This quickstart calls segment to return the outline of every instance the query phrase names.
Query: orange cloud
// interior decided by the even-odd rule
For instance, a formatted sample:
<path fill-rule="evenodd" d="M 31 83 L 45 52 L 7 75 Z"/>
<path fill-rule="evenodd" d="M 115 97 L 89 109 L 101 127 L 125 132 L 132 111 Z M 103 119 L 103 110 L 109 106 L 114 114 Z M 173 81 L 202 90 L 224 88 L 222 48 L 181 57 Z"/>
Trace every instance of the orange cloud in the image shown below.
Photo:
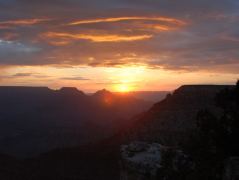
<path fill-rule="evenodd" d="M 161 32 L 164 31 L 169 31 L 174 30 L 178 28 L 177 26 L 170 26 L 166 25 L 154 24 L 147 24 L 141 23 L 137 23 L 131 26 L 135 27 L 134 29 L 140 30 L 143 31 L 149 31 L 155 33 Z"/>
<path fill-rule="evenodd" d="M 63 40 L 59 39 L 61 40 L 53 39 L 52 40 L 48 40 L 48 43 L 55 46 L 64 46 L 69 44 L 72 42 L 69 40 Z"/>
<path fill-rule="evenodd" d="M 22 19 L 16 20 L 4 21 L 0 22 L 0 28 L 8 28 L 14 26 L 27 26 L 41 23 L 47 21 L 51 20 L 49 19 L 40 19 L 34 18 L 36 19 Z"/>
<path fill-rule="evenodd" d="M 52 32 L 48 32 L 47 34 L 46 32 L 44 36 L 48 38 L 53 38 L 67 40 L 71 39 L 72 40 L 89 40 L 95 42 L 119 42 L 130 41 L 134 41 L 148 39 L 152 37 L 152 35 L 138 35 L 128 36 L 116 34 L 110 35 L 105 34 L 105 35 L 84 34 L 78 34 L 64 33 Z M 64 41 L 60 41 L 58 42 L 63 42 Z M 57 42 L 59 41 L 55 41 Z M 65 42 L 67 42 L 66 40 Z"/>
<path fill-rule="evenodd" d="M 166 22 L 175 24 L 180 25 L 184 25 L 187 23 L 183 21 L 178 19 L 165 17 L 114 17 L 112 18 L 103 18 L 95 19 L 85 20 L 75 21 L 68 24 L 69 25 L 74 25 L 89 24 L 96 23 L 113 22 L 125 21 L 132 20 L 146 20 L 155 21 Z"/>
<path fill-rule="evenodd" d="M 162 25 L 148 25 L 145 27 L 150 28 L 162 31 L 168 31 L 172 29 L 171 27 Z"/>

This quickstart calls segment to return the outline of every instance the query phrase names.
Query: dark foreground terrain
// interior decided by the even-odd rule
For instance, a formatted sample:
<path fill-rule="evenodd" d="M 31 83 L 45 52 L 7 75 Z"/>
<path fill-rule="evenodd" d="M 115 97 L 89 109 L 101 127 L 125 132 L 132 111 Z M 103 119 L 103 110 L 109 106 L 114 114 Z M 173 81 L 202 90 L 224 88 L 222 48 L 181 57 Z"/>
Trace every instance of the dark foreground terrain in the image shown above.
<path fill-rule="evenodd" d="M 119 161 L 120 157 L 119 146 L 120 143 L 116 142 L 101 142 L 103 143 L 73 148 L 68 148 L 55 150 L 31 159 L 19 159 L 7 156 L 0 156 L 0 179 L 9 180 L 64 180 L 104 180 L 119 179 L 120 173 Z"/>
<path fill-rule="evenodd" d="M 0 152 L 16 156 L 26 157 L 38 155 L 41 153 L 57 148 L 72 147 L 102 140 L 111 136 L 120 130 L 122 126 L 130 122 L 131 117 L 139 113 L 146 111 L 153 103 L 149 101 L 142 100 L 137 98 L 132 95 L 122 94 L 114 94 L 106 90 L 99 91 L 89 96 L 80 91 L 75 88 L 64 88 L 55 91 L 44 87 L 0 87 Z"/>
<path fill-rule="evenodd" d="M 150 180 L 154 179 L 175 180 L 190 180 L 194 179 L 198 180 L 205 179 L 226 180 L 237 179 L 239 170 L 238 162 L 239 150 L 237 145 L 239 128 L 239 82 L 236 86 L 183 86 L 176 90 L 173 94 L 169 95 L 162 101 L 156 104 L 146 112 L 138 115 L 131 119 L 130 124 L 126 123 L 121 128 L 115 135 L 100 141 L 72 148 L 59 148 L 32 158 L 19 159 L 6 155 L 0 155 L 0 179 L 37 179 L 56 180 L 60 179 L 73 180 L 96 180 L 101 179 L 110 180 L 114 179 L 131 180 Z M 155 166 L 155 159 L 146 168 L 136 157 L 144 158 L 143 154 L 149 155 L 145 151 L 151 148 L 150 152 L 160 153 L 160 166 Z M 122 149 L 120 148 L 122 144 L 128 144 L 135 141 L 139 142 L 125 150 L 129 152 L 129 161 L 122 160 Z M 152 149 L 159 146 L 161 148 L 160 152 Z M 157 171 L 152 173 L 152 168 Z M 162 147 L 157 144 L 162 144 Z"/>

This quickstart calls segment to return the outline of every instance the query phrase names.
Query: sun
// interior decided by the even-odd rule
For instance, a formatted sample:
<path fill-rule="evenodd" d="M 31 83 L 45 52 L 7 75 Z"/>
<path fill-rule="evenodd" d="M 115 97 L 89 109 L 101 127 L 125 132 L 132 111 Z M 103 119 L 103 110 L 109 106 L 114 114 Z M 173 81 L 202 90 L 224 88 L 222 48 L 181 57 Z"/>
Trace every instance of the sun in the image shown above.
<path fill-rule="evenodd" d="M 129 86 L 131 85 L 125 84 L 119 84 L 115 87 L 116 91 L 120 92 L 125 93 L 132 91 L 132 87 Z"/>
<path fill-rule="evenodd" d="M 112 84 L 111 88 L 115 91 L 118 92 L 126 93 L 129 92 L 134 91 L 139 88 L 139 84 L 140 86 L 144 80 L 145 70 L 146 72 L 146 67 L 144 66 L 125 66 L 123 67 L 119 67 L 107 69 L 108 70 L 106 71 L 110 73 L 110 77 L 108 78 Z"/>

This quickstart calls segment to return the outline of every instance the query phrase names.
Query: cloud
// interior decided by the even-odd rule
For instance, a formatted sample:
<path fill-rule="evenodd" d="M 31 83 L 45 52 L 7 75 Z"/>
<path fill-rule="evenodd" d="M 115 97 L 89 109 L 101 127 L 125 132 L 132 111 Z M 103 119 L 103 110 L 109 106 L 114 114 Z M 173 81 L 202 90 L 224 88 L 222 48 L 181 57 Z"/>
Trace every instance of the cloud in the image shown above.
<path fill-rule="evenodd" d="M 93 42 L 127 42 L 145 40 L 153 38 L 154 36 L 163 31 L 172 31 L 183 26 L 187 24 L 185 21 L 178 19 L 167 17 L 148 17 L 132 16 L 126 17 L 114 17 L 94 19 L 78 20 L 65 25 L 71 27 L 67 27 L 61 26 L 64 31 L 60 32 L 50 31 L 42 34 L 41 37 L 47 42 L 51 45 L 60 46 L 69 45 L 74 41 L 81 40 L 85 40 Z M 101 23 L 108 23 L 105 25 L 98 25 Z M 87 24 L 90 28 L 86 27 Z"/>
<path fill-rule="evenodd" d="M 85 81 L 90 80 L 90 79 L 82 77 L 63 77 L 59 79 L 64 80 L 80 81 Z"/>
<path fill-rule="evenodd" d="M 0 38 L 0 65 L 6 65 L 4 66 L 11 65 L 18 65 L 20 61 L 23 65 L 24 63 L 24 61 L 29 61 L 29 58 L 31 58 L 33 54 L 37 53 L 41 51 L 41 48 L 39 47 L 33 46 L 35 45 L 26 44 L 19 42 L 14 41 L 2 40 Z M 18 63 L 16 63 L 17 61 Z"/>
<path fill-rule="evenodd" d="M 12 76 L 13 77 L 23 77 L 32 76 L 32 73 L 17 73 Z"/>
<path fill-rule="evenodd" d="M 46 78 L 50 78 L 51 76 L 46 75 L 39 73 L 24 72 L 20 72 L 18 73 L 6 75 L 2 75 L 1 74 L 0 79 L 9 79 L 24 78 L 28 77 L 31 78 L 41 78 L 39 79 Z M 9 74 L 5 72 L 5 73 L 2 74 Z"/>
<path fill-rule="evenodd" d="M 153 68 L 159 68 L 177 71 L 181 70 L 190 71 L 205 70 L 215 71 L 236 72 L 235 68 L 239 63 L 239 55 L 238 51 L 239 47 L 239 14 L 238 12 L 239 4 L 237 0 L 218 0 L 216 3 L 208 0 L 191 0 L 171 1 L 139 0 L 136 2 L 132 0 L 124 0 L 120 1 L 112 0 L 91 0 L 85 1 L 81 0 L 75 1 L 55 0 L 49 1 L 25 0 L 17 1 L 13 0 L 5 1 L 0 1 L 0 17 L 1 15 L 0 30 L 0 65 L 32 65 L 77 66 L 77 65 L 100 66 L 115 67 L 113 66 L 143 65 Z"/>
<path fill-rule="evenodd" d="M 39 48 L 25 44 L 18 42 L 14 41 L 2 40 L 0 38 L 0 52 L 3 57 L 5 54 L 9 54 L 14 53 L 14 54 L 19 53 L 33 53 L 41 50 L 39 49 L 41 48 Z"/>
<path fill-rule="evenodd" d="M 183 25 L 187 24 L 183 21 L 178 19 L 166 17 L 109 17 L 111 18 L 107 18 L 95 19 L 85 20 L 75 21 L 68 24 L 69 25 L 78 25 L 85 24 L 102 23 L 106 23 L 115 22 L 124 21 L 141 20 L 154 21 L 165 22 L 172 23 L 178 25 Z"/>
<path fill-rule="evenodd" d="M 130 36 L 120 35 L 113 34 L 113 35 L 108 34 L 103 35 L 85 34 L 79 34 L 61 33 L 53 32 L 49 32 L 44 35 L 46 38 L 56 39 L 58 38 L 63 40 L 64 41 L 59 41 L 57 39 L 56 43 L 58 42 L 61 45 L 67 44 L 69 41 L 70 40 L 89 40 L 95 42 L 114 42 L 131 41 L 135 41 L 148 39 L 152 37 L 152 35 L 134 35 Z"/>
<path fill-rule="evenodd" d="M 17 26 L 29 26 L 42 23 L 43 22 L 49 21 L 49 19 L 20 19 L 16 20 L 12 20 L 4 21 L 0 21 L 0 29 L 6 29 Z"/>

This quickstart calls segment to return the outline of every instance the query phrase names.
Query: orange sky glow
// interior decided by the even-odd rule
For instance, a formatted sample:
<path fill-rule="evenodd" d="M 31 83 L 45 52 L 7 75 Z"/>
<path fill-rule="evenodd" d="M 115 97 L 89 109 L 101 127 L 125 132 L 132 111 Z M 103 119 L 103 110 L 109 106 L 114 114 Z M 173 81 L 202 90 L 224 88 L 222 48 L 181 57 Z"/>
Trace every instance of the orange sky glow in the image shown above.
<path fill-rule="evenodd" d="M 5 2 L 0 0 L 0 86 L 47 86 L 53 89 L 57 89 L 66 86 L 74 86 L 87 92 L 92 92 L 105 88 L 110 90 L 123 92 L 143 90 L 147 91 L 166 90 L 173 90 L 182 84 L 233 84 L 239 78 L 239 40 L 238 30 L 239 24 L 238 3 L 233 0 L 229 2 L 224 0 L 214 6 L 210 6 L 209 2 L 203 1 L 161 2 L 140 0 L 137 4 L 130 1 L 123 1 L 105 0 L 101 3 L 94 0 L 90 3 L 83 1 L 60 1 L 56 3 L 47 1 L 42 4 L 36 1 L 28 2 L 23 1 L 18 3 L 14 1 Z M 14 14 L 9 13 L 11 9 Z"/>

